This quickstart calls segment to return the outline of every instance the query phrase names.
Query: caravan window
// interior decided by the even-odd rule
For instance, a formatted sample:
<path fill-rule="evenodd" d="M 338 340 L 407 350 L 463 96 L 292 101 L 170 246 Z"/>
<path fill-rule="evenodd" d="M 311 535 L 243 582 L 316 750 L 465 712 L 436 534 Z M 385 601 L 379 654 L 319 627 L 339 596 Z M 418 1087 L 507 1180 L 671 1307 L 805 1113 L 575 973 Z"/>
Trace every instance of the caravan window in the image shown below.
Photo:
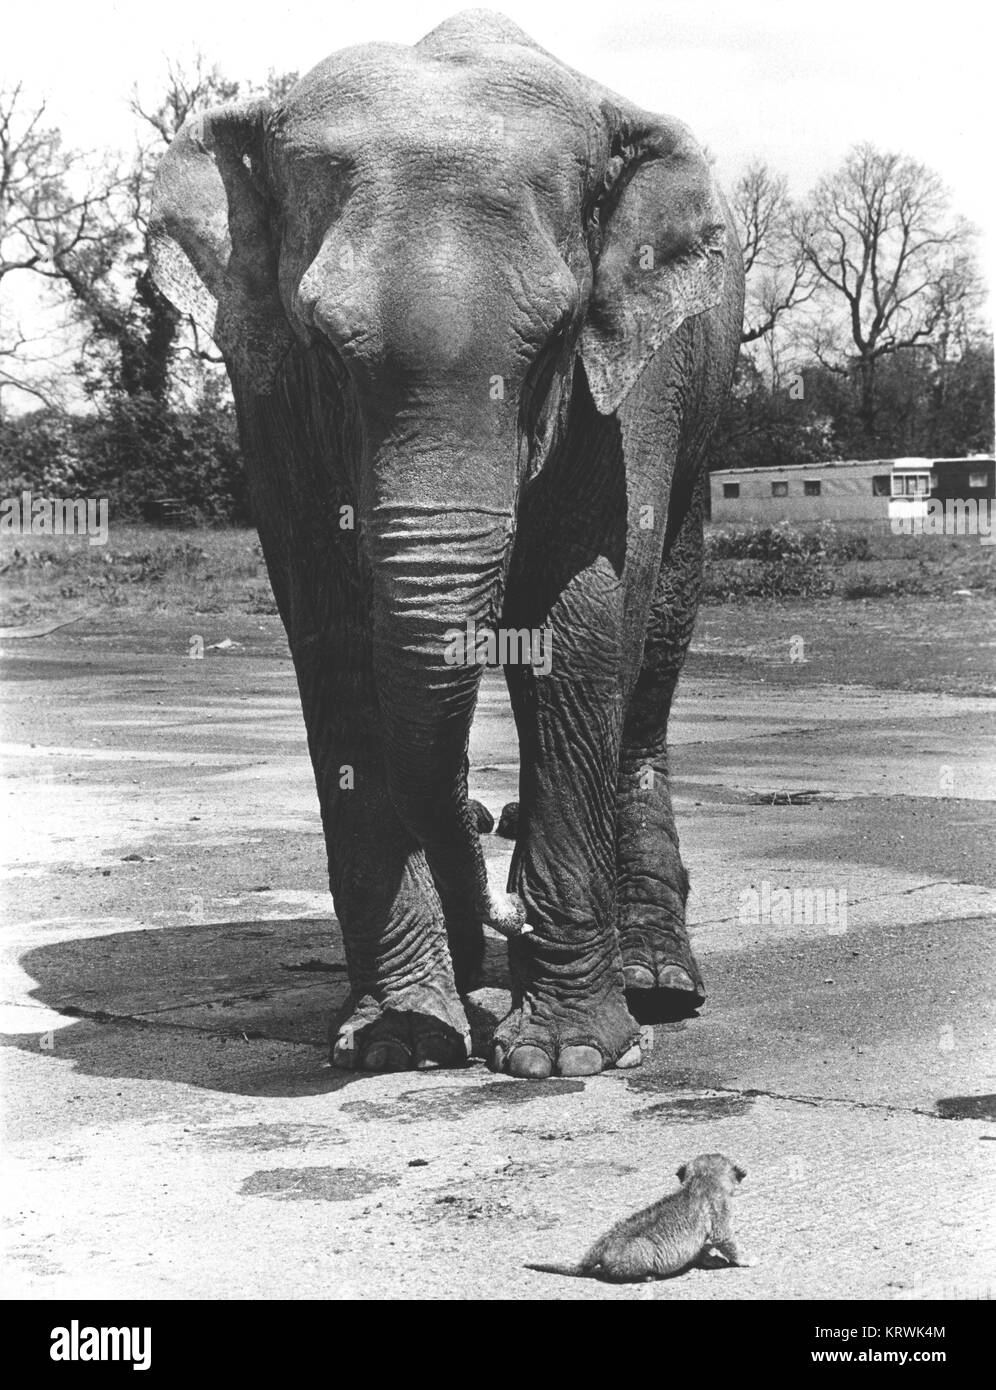
<path fill-rule="evenodd" d="M 772 497 L 784 497 L 788 495 L 788 485 L 787 481 L 776 481 L 771 483 L 771 493 Z"/>
<path fill-rule="evenodd" d="M 804 480 L 804 496 L 821 496 L 821 482 L 818 480 Z"/>
<path fill-rule="evenodd" d="M 890 475 L 875 475 L 872 479 L 872 496 L 889 496 L 891 489 L 891 480 Z"/>
<path fill-rule="evenodd" d="M 737 499 L 740 495 L 740 487 L 739 483 L 723 483 L 723 499 Z"/>
<path fill-rule="evenodd" d="M 930 491 L 930 474 L 926 473 L 918 474 L 894 474 L 892 478 L 892 490 L 893 496 L 927 496 Z"/>

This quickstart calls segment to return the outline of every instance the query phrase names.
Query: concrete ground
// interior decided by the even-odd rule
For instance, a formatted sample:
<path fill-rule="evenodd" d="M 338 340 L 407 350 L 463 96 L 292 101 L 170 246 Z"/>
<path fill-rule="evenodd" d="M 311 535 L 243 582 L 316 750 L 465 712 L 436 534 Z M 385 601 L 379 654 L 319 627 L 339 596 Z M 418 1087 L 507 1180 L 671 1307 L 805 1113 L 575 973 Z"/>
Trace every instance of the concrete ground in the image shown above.
<path fill-rule="evenodd" d="M 992 1214 L 996 1129 L 993 1029 L 994 700 L 968 695 L 844 683 L 846 664 L 811 672 L 744 644 L 737 614 L 705 613 L 673 717 L 676 812 L 693 885 L 690 921 L 710 995 L 698 1018 L 653 1029 L 645 1064 L 635 1072 L 533 1083 L 493 1076 L 479 1060 L 464 1071 L 378 1076 L 333 1074 L 326 1062 L 325 1023 L 347 986 L 328 894 L 317 809 L 290 662 L 275 618 L 208 633 L 204 660 L 189 660 L 190 630 L 177 621 L 98 617 L 36 639 L 4 641 L 7 844 L 2 1025 L 7 1225 L 4 1293 L 9 1297 L 620 1299 L 980 1298 L 996 1288 Z M 527 1271 L 525 1261 L 574 1259 L 610 1222 L 671 1188 L 681 1160 L 720 1150 L 749 1170 L 737 1202 L 740 1238 L 756 1259 L 751 1268 L 695 1271 L 666 1283 L 623 1288 Z M 472 745 L 472 792 L 495 812 L 516 795 L 516 751 L 502 683 L 488 673 Z M 478 1042 L 506 999 L 499 942 L 494 941 L 491 987 L 475 999 Z M 511 845 L 488 836 L 489 865 L 502 880 Z M 785 904 L 782 888 L 810 893 Z"/>

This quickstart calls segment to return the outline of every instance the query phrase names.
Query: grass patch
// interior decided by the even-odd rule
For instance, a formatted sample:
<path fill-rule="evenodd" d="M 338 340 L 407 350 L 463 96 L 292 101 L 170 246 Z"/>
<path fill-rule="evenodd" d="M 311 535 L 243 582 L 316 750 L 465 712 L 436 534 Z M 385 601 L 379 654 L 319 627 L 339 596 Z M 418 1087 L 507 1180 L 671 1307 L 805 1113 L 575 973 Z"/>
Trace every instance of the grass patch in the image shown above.
<path fill-rule="evenodd" d="M 176 529 L 137 524 L 114 526 L 105 546 L 90 545 L 86 536 L 6 536 L 0 544 L 0 625 L 12 626 L 103 609 L 150 613 L 178 611 L 207 614 L 273 615 L 276 610 L 256 532 L 248 529 Z M 711 603 L 765 600 L 947 598 L 964 589 L 979 595 L 996 595 L 996 547 L 982 545 L 979 537 L 894 535 L 885 525 L 823 523 L 817 526 L 707 527 L 704 600 Z"/>
<path fill-rule="evenodd" d="M 84 536 L 44 537 L 27 535 L 6 539 L 0 547 L 1 594 L 0 599 L 0 625 L 11 626 L 50 617 L 108 608 L 155 613 L 181 608 L 194 613 L 239 612 L 249 614 L 273 614 L 276 610 L 257 534 L 249 529 L 200 529 L 184 531 L 135 524 L 114 527 L 105 545 L 90 545 Z"/>
<path fill-rule="evenodd" d="M 714 603 L 756 598 L 785 599 L 836 597 L 845 599 L 892 598 L 903 596 L 946 598 L 962 588 L 984 596 L 996 593 L 996 563 L 991 545 L 983 545 L 979 536 L 895 535 L 886 523 L 822 523 L 811 526 L 786 524 L 748 527 L 707 526 L 704 599 Z"/>

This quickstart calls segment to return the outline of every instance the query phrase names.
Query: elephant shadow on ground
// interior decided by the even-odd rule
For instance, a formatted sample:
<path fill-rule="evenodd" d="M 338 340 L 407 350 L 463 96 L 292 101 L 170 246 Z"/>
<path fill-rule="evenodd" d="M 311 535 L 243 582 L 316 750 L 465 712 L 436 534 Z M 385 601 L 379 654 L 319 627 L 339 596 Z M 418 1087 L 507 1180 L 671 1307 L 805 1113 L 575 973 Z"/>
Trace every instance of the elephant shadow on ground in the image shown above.
<path fill-rule="evenodd" d="M 45 1054 L 88 1075 L 181 1083 L 234 1094 L 285 1097 L 333 1092 L 374 1075 L 334 1070 L 328 1064 L 329 1021 L 347 1004 L 349 989 L 340 935 L 327 918 L 199 923 L 83 937 L 32 948 L 20 958 L 20 967 L 32 978 L 31 1001 L 63 1016 L 66 1026 L 7 1036 L 7 1045 Z M 476 1056 L 481 1056 L 495 1024 L 509 1006 L 505 942 L 488 938 L 483 986 L 467 1000 Z"/>

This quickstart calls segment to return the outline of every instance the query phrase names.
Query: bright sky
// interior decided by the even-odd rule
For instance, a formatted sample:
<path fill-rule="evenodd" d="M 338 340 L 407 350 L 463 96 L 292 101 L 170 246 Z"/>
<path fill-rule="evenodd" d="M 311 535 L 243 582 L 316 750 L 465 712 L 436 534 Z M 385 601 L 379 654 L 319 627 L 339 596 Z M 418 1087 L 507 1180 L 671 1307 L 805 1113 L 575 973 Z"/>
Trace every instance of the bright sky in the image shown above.
<path fill-rule="evenodd" d="M 861 139 L 911 155 L 937 170 L 951 187 L 955 207 L 992 236 L 996 231 L 992 195 L 993 22 L 990 0 L 696 0 L 648 0 L 597 4 L 590 0 L 503 0 L 499 7 L 555 55 L 645 107 L 682 117 L 717 156 L 719 177 L 730 183 L 753 154 L 789 175 L 793 193 L 804 193 L 820 173 L 838 163 L 849 145 Z M 150 98 L 158 91 L 166 57 L 188 57 L 199 49 L 229 76 L 261 79 L 269 69 L 305 71 L 333 50 L 373 39 L 412 43 L 459 6 L 459 0 L 194 0 L 51 0 L 43 7 L 11 0 L 0 33 L 0 80 L 23 79 L 29 97 L 48 95 L 51 118 L 71 145 L 131 147 L 133 129 L 126 105 L 133 82 Z"/>

